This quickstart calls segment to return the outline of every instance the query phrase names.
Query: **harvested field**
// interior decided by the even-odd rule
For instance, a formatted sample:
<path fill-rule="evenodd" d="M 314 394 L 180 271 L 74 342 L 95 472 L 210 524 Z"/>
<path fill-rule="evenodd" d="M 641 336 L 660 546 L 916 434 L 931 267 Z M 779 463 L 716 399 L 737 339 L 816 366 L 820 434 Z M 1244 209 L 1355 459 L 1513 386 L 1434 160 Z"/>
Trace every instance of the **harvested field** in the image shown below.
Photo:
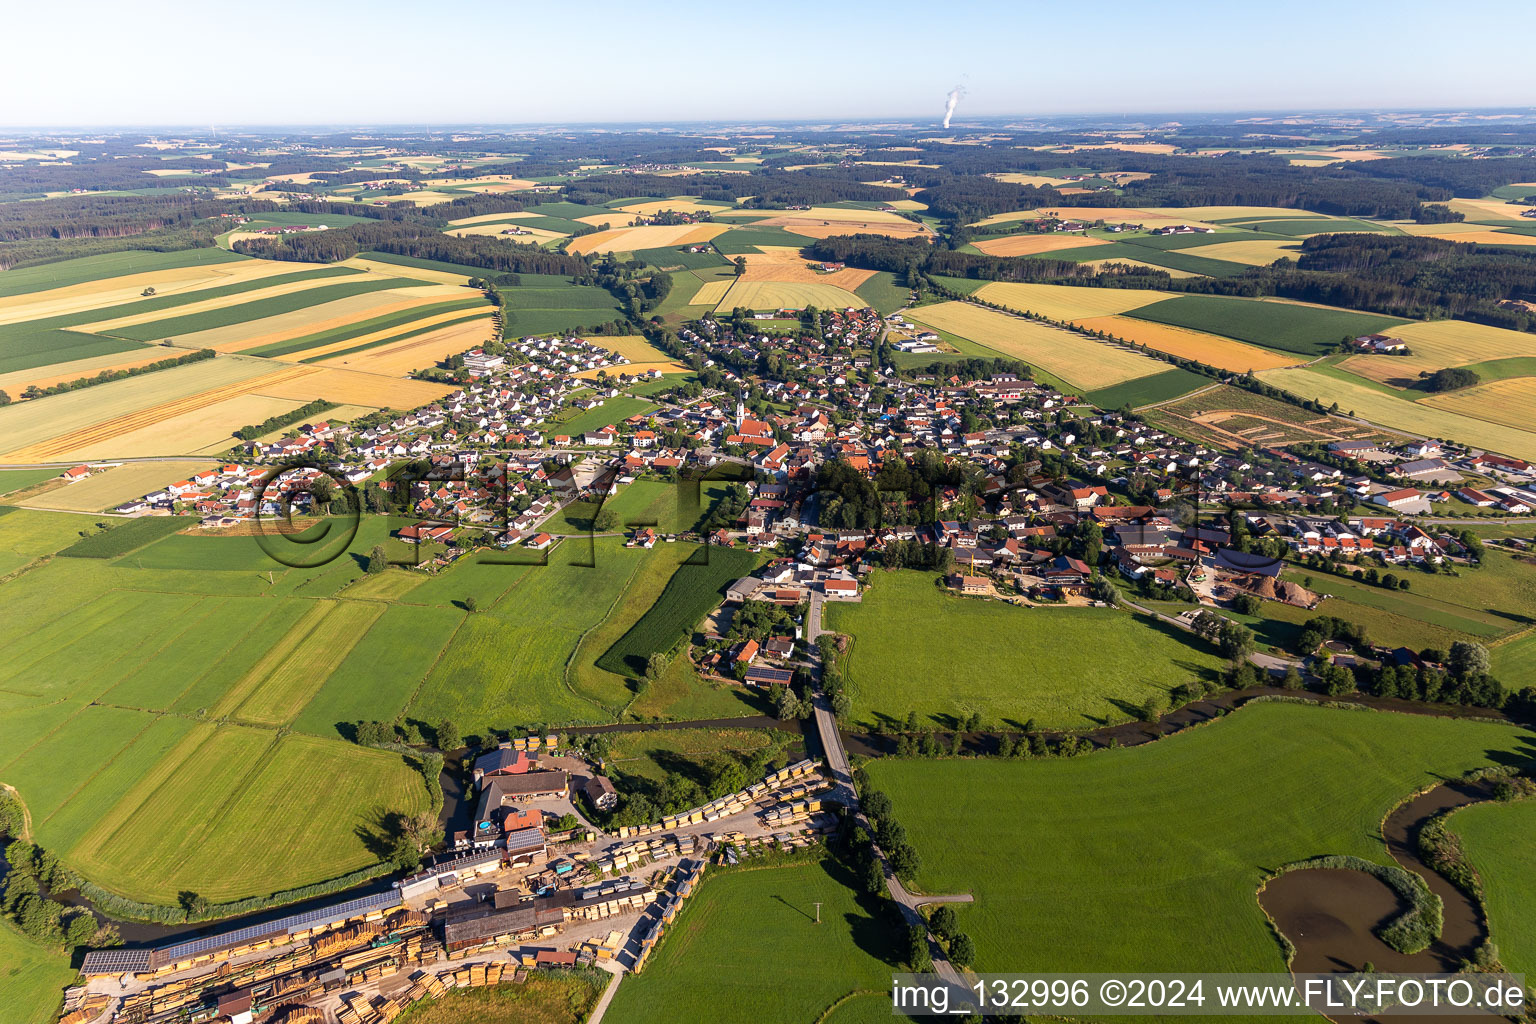
<path fill-rule="evenodd" d="M 682 197 L 662 200 L 642 200 L 626 201 L 613 207 L 616 213 L 633 215 L 652 216 L 667 210 L 683 213 L 714 213 L 732 209 L 729 205 L 721 203 L 704 203 L 692 198 Z"/>
<path fill-rule="evenodd" d="M 1529 430 L 1536 425 L 1536 377 L 1512 377 L 1461 390 L 1433 395 L 1420 399 L 1420 403 L 1494 423 Z"/>
<path fill-rule="evenodd" d="M 1491 423 L 1471 416 L 1398 397 L 1362 383 L 1356 383 L 1308 368 L 1290 368 L 1260 372 L 1260 378 L 1301 398 L 1321 401 L 1325 406 L 1337 401 L 1339 406 L 1375 423 L 1424 436 L 1445 438 L 1525 459 L 1536 459 L 1536 431 Z"/>
<path fill-rule="evenodd" d="M 497 221 L 511 221 L 521 219 L 536 219 L 542 215 L 526 211 L 515 211 L 517 212 L 495 213 L 456 219 L 448 222 L 451 227 L 466 226 Z"/>
<path fill-rule="evenodd" d="M 854 291 L 875 275 L 874 271 L 846 267 L 831 274 L 812 269 L 803 259 L 798 257 L 793 260 L 771 259 L 754 259 L 749 255 L 746 269 L 738 280 L 746 282 L 768 282 L 801 283 L 836 287 L 850 292 Z"/>
<path fill-rule="evenodd" d="M 141 298 L 146 287 L 154 287 L 158 296 L 190 292 L 268 277 L 296 273 L 295 264 L 243 258 L 234 262 L 222 262 L 106 279 L 41 291 L 0 297 L 0 324 L 70 314 L 132 302 Z"/>
<path fill-rule="evenodd" d="M 984 285 L 976 291 L 976 297 L 1022 311 L 1029 311 L 1052 319 L 1063 320 L 1118 314 L 1171 297 L 1169 293 L 1151 290 L 1131 289 L 1085 288 L 1061 285 L 995 282 Z"/>
<path fill-rule="evenodd" d="M 1003 257 L 1017 257 L 1104 244 L 1101 239 L 1065 233 L 1024 233 L 1016 235 L 979 240 L 972 243 L 976 249 L 987 255 Z"/>
<path fill-rule="evenodd" d="M 1511 224 L 1529 224 L 1532 219 L 1524 215 L 1536 208 L 1529 205 L 1513 204 L 1500 200 L 1465 198 L 1454 198 L 1447 204 L 1451 210 L 1465 214 L 1467 221 L 1492 223 L 1507 222 Z"/>
<path fill-rule="evenodd" d="M 0 374 L 0 390 L 18 399 L 30 387 L 47 388 L 57 384 L 93 377 L 105 371 L 130 369 L 175 356 L 158 347 L 138 347 L 126 351 L 95 356 Z"/>
<path fill-rule="evenodd" d="M 541 244 L 567 237 L 564 233 L 541 228 L 524 226 L 522 234 L 507 236 L 508 240 L 520 243 L 532 242 Z M 485 224 L 446 229 L 444 233 L 455 236 L 504 236 L 508 225 L 500 223 Z"/>
<path fill-rule="evenodd" d="M 713 223 L 691 225 L 624 227 L 601 231 L 576 238 L 568 247 L 568 251 L 581 254 L 627 251 L 707 242 L 729 230 L 729 225 Z M 615 222 L 619 221 L 624 215 L 614 216 Z"/>
<path fill-rule="evenodd" d="M 308 291 L 323 290 L 325 295 L 345 299 L 351 293 L 361 293 L 389 287 L 389 278 L 368 278 L 338 281 L 329 275 L 288 281 L 268 287 L 85 324 L 76 328 L 81 331 L 120 337 L 141 341 L 155 341 L 168 336 L 196 332 L 205 326 L 196 320 L 204 314 L 224 313 L 223 322 L 206 326 L 210 330 L 234 322 L 244 323 L 249 319 L 262 319 L 265 305 L 271 300 Z M 296 309 L 308 309 L 309 303 L 291 301 L 275 305 Z M 151 327 L 162 324 L 162 330 L 129 330 L 145 326 Z M 202 317 L 205 321 L 219 317 Z"/>
<path fill-rule="evenodd" d="M 224 352 L 238 352 L 283 342 L 410 309 L 464 296 L 465 289 L 441 285 L 418 285 L 384 290 L 335 300 L 292 312 L 176 337 L 177 347 L 210 348 Z"/>
<path fill-rule="evenodd" d="M 727 310 L 739 307 L 754 309 L 799 309 L 809 305 L 824 309 L 862 308 L 869 304 L 851 292 L 828 284 L 737 280 L 716 308 Z"/>
<path fill-rule="evenodd" d="M 756 222 L 754 228 L 780 227 L 790 232 L 822 240 L 835 235 L 861 234 L 873 234 L 896 238 L 909 238 L 929 235 L 926 225 L 902 219 L 893 221 L 877 220 L 834 220 L 828 221 L 807 219 L 802 216 L 773 217 Z"/>
<path fill-rule="evenodd" d="M 1093 340 L 1073 332 L 961 302 L 946 302 L 913 310 L 909 314 L 912 320 L 967 338 L 1000 353 L 1036 365 L 1073 386 L 1089 390 L 1104 388 L 1130 380 L 1164 372 L 1169 369 L 1167 364 L 1123 347 Z"/>
<path fill-rule="evenodd" d="M 1451 241 L 1484 245 L 1496 245 L 1529 247 L 1536 246 L 1536 236 L 1509 232 L 1496 231 L 1485 227 L 1477 230 L 1453 231 L 1442 230 L 1430 231 L 1413 231 L 1415 235 L 1447 239 Z M 1444 225 L 1426 225 L 1426 227 L 1438 227 L 1444 229 Z"/>
<path fill-rule="evenodd" d="M 1404 324 L 1384 332 L 1408 342 L 1410 353 L 1402 356 L 1374 355 L 1353 355 L 1341 364 L 1343 368 L 1362 377 L 1404 388 L 1416 382 L 1420 373 L 1513 357 L 1536 356 L 1536 335 L 1457 320 L 1439 320 Z"/>
<path fill-rule="evenodd" d="M 1165 325 L 1123 316 L 1106 316 L 1079 319 L 1072 322 L 1089 329 L 1099 330 L 1179 357 L 1198 361 L 1222 369 L 1240 372 L 1294 365 L 1301 362 L 1300 358 L 1199 331 Z"/>
<path fill-rule="evenodd" d="M 1206 276 L 1197 272 L 1158 265 L 1141 260 L 1116 257 L 1085 261 L 1084 265 L 1090 266 L 1102 272 L 1108 265 L 1115 264 L 1135 268 L 1153 270 L 1166 272 L 1171 278 L 1178 279 Z"/>
<path fill-rule="evenodd" d="M 66 511 L 96 512 L 109 510 L 126 501 L 138 498 L 173 482 L 189 478 L 192 474 L 214 467 L 210 459 L 127 464 L 96 473 L 84 480 L 68 484 L 28 501 L 29 505 Z"/>
<path fill-rule="evenodd" d="M 485 315 L 465 320 L 456 321 L 421 336 L 348 355 L 329 356 L 323 360 L 325 364 L 389 376 L 402 376 L 483 344 L 494 336 L 493 320 Z M 419 324 L 411 327 L 418 330 Z"/>
<path fill-rule="evenodd" d="M 1281 258 L 1297 258 L 1301 245 L 1297 242 L 1258 239 L 1217 243 L 1198 247 L 1194 252 L 1200 256 L 1253 266 L 1265 266 Z"/>
<path fill-rule="evenodd" d="M 451 385 L 397 378 L 349 369 L 312 364 L 296 375 L 276 377 L 262 386 L 261 395 L 304 402 L 322 399 L 353 405 L 406 410 L 430 403 L 454 390 Z"/>
<path fill-rule="evenodd" d="M 403 264 L 389 263 L 363 256 L 355 256 L 337 265 L 406 279 L 446 285 L 465 286 L 470 275 L 469 268 L 461 274 Z M 511 215 L 489 215 L 496 217 L 505 217 Z"/>
<path fill-rule="evenodd" d="M 310 361 L 367 346 L 375 346 L 392 338 L 479 315 L 481 319 L 488 322 L 490 318 L 490 309 L 459 308 L 446 310 L 378 329 L 364 334 L 313 347 L 305 348 L 286 353 L 268 352 L 263 354 L 285 361 Z"/>
<path fill-rule="evenodd" d="M 716 306 L 721 302 L 734 283 L 734 278 L 724 280 L 708 281 L 701 284 L 691 300 L 690 305 L 703 305 Z"/>
<path fill-rule="evenodd" d="M 64 457 L 79 444 L 95 444 L 122 434 L 126 430 L 151 425 L 164 416 L 199 409 L 214 400 L 250 392 L 250 381 L 271 372 L 275 364 L 265 361 L 226 357 L 203 361 L 125 380 L 0 408 L 0 436 L 6 440 L 8 461 L 46 461 Z M 38 456 L 25 454 L 34 450 L 54 453 Z"/>

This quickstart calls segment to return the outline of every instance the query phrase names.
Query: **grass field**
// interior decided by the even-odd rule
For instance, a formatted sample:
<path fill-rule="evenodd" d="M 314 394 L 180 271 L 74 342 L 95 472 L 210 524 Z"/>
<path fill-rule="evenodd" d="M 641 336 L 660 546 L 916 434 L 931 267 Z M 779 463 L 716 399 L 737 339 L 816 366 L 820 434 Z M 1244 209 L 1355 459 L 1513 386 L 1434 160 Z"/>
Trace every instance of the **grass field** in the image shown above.
<path fill-rule="evenodd" d="M 1492 941 L 1499 947 L 1501 959 L 1509 971 L 1531 975 L 1536 974 L 1536 919 L 1529 910 L 1536 902 L 1536 842 L 1536 799 L 1512 803 L 1486 803 L 1456 811 L 1449 823 L 1450 830 L 1462 838 L 1465 850 L 1483 884 L 1485 909 L 1488 917 Z"/>
<path fill-rule="evenodd" d="M 1536 678 L 1536 630 L 1511 640 L 1492 649 L 1494 674 L 1501 678 L 1515 680 Z"/>
<path fill-rule="evenodd" d="M 18 509 L 0 518 L 0 576 L 12 572 L 40 557 L 57 552 L 79 541 L 82 533 L 95 533 L 94 522 L 89 518 L 56 512 Z"/>
<path fill-rule="evenodd" d="M 1102 331 L 1117 337 L 1163 352 L 1234 372 L 1244 372 L 1290 365 L 1300 362 L 1299 358 L 1209 333 L 1136 319 L 1132 316 L 1112 316 L 1080 318 L 1073 322 L 1084 328 Z"/>
<path fill-rule="evenodd" d="M 108 559 L 120 557 L 186 528 L 190 525 L 186 518 L 174 516 L 152 516 L 125 521 L 117 520 L 110 521 L 112 528 L 103 532 L 90 534 L 59 552 L 63 557 L 94 558 Z"/>
<path fill-rule="evenodd" d="M 1310 306 L 1276 300 L 1256 300 L 1216 296 L 1186 295 L 1135 308 L 1130 314 L 1136 318 L 1223 335 L 1270 348 L 1311 356 L 1321 355 L 1336 345 L 1342 336 L 1386 332 L 1405 322 L 1399 319 L 1352 311 Z"/>
<path fill-rule="evenodd" d="M 709 873 L 668 930 L 641 974 L 628 978 L 619 988 L 609 1012 L 612 1019 L 630 1024 L 684 1020 L 732 1024 L 757 1024 L 762 1021 L 811 1022 L 849 992 L 887 989 L 893 962 L 901 955 L 895 946 L 896 932 L 883 907 L 855 896 L 844 871 L 828 859 L 801 864 L 752 869 L 749 861 L 740 868 Z M 814 923 L 816 902 L 820 902 L 821 925 Z M 725 977 L 733 979 L 729 987 L 718 984 Z"/>
<path fill-rule="evenodd" d="M 968 303 L 955 301 L 925 306 L 910 312 L 912 320 L 970 339 L 997 352 L 1035 365 L 1077 387 L 1088 389 L 1105 388 L 1131 380 L 1165 372 L 1169 365 L 1121 346 L 1095 340 L 1067 330 L 1004 314 Z"/>
<path fill-rule="evenodd" d="M 1337 401 L 1340 408 L 1381 425 L 1425 436 L 1445 438 L 1525 459 L 1536 459 L 1536 431 L 1492 423 L 1451 410 L 1409 400 L 1367 385 L 1307 368 L 1264 370 L 1258 376 L 1267 383 L 1305 399 L 1315 399 L 1327 406 Z"/>
<path fill-rule="evenodd" d="M 654 404 L 641 399 L 622 394 L 591 409 L 579 411 L 567 419 L 553 421 L 546 425 L 549 431 L 574 437 L 588 431 L 598 430 L 610 425 L 618 425 L 631 416 L 650 412 L 656 408 Z"/>
<path fill-rule="evenodd" d="M 365 867 L 380 859 L 365 837 L 382 831 L 382 815 L 392 812 L 412 813 L 430 806 L 422 778 L 396 754 L 295 734 L 277 740 L 268 730 L 200 725 L 67 852 L 66 859 L 103 885 L 131 898 L 173 904 L 181 890 L 192 890 L 218 902 L 274 892 Z M 295 778 L 327 779 L 325 786 L 294 786 Z"/>
<path fill-rule="evenodd" d="M 687 637 L 705 614 L 722 599 L 725 586 L 754 569 L 759 559 L 746 549 L 711 546 L 698 556 L 702 564 L 684 563 L 677 568 L 655 602 L 633 626 L 597 659 L 597 667 L 617 675 L 642 676 L 650 654 L 668 650 Z"/>
<path fill-rule="evenodd" d="M 0 922 L 0 987 L 6 995 L 0 1002 L 0 1024 L 47 1024 L 57 1019 L 65 988 L 74 982 L 79 975 L 70 965 L 69 959 L 61 954 L 52 953 L 33 942 L 21 933 L 8 921 Z"/>
<path fill-rule="evenodd" d="M 1118 610 L 1082 608 L 1019 608 L 1001 602 L 961 598 L 942 592 L 928 573 L 880 573 L 859 604 L 827 604 L 827 628 L 855 637 L 847 667 L 852 686 L 855 720 L 863 725 L 903 721 L 914 710 L 924 722 L 948 724 L 978 712 L 987 725 L 1018 727 L 1032 717 L 1042 727 L 1081 728 L 1125 720 L 1148 699 L 1192 678 L 1212 678 L 1220 659 L 1179 632 L 1155 626 Z M 921 646 L 910 642 L 913 636 L 925 637 Z"/>
<path fill-rule="evenodd" d="M 867 304 L 883 315 L 888 315 L 908 304 L 909 289 L 904 285 L 898 283 L 894 274 L 880 270 L 855 289 L 855 293 Z"/>
<path fill-rule="evenodd" d="M 1259 704 L 1212 724 L 1146 745 L 1066 760 L 875 760 L 867 767 L 873 785 L 890 794 L 897 814 L 924 861 L 917 885 L 923 892 L 973 892 L 976 905 L 957 909 L 961 927 L 977 941 L 979 970 L 1172 971 L 1196 964 L 1208 971 L 1284 971 L 1282 952 L 1254 898 L 1264 872 L 1311 856 L 1342 853 L 1391 864 L 1378 830 L 1385 813 L 1417 789 L 1477 767 L 1532 757 L 1532 734 L 1502 725 L 1283 704 Z"/>
<path fill-rule="evenodd" d="M 451 990 L 439 998 L 423 1000 L 409 1005 L 396 1019 L 401 1024 L 584 1024 L 608 980 L 608 975 L 592 969 L 576 971 L 544 971 L 533 973 L 522 984 Z"/>
<path fill-rule="evenodd" d="M 1075 320 L 1080 318 L 1114 315 L 1155 303 L 1167 297 L 1168 293 L 1151 290 L 1092 288 L 1058 285 L 994 282 L 983 285 L 975 291 L 976 297 L 1018 310 L 1030 312 L 1056 320 Z"/>
<path fill-rule="evenodd" d="M 56 468 L 43 468 L 41 469 L 11 470 L 0 471 L 0 495 L 6 495 L 25 490 L 58 477 L 61 471 Z"/>
<path fill-rule="evenodd" d="M 1126 406 L 1136 407 L 1169 400 L 1212 383 L 1211 378 L 1195 372 L 1179 368 L 1171 368 L 1162 372 L 1138 378 L 1103 389 L 1088 391 L 1085 395 L 1089 402 L 1103 409 L 1119 409 Z"/>

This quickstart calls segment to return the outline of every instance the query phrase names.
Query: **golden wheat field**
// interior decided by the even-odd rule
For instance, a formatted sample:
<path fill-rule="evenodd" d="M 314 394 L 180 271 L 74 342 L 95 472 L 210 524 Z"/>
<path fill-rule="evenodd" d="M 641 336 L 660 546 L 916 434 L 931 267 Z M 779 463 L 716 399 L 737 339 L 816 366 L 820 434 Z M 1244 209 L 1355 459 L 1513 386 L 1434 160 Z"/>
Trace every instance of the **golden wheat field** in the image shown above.
<path fill-rule="evenodd" d="M 734 279 L 725 279 L 705 282 L 701 284 L 691 300 L 690 305 L 705 305 L 714 306 L 721 302 L 734 283 Z"/>
<path fill-rule="evenodd" d="M 1529 224 L 1531 219 L 1523 215 L 1536 208 L 1529 205 L 1512 204 L 1503 200 L 1489 199 L 1455 198 L 1449 201 L 1448 205 L 1453 211 L 1464 213 L 1468 221 L 1507 222 L 1511 224 Z"/>
<path fill-rule="evenodd" d="M 469 320 L 454 322 L 427 334 L 345 356 L 337 356 L 321 361 L 325 364 L 389 376 L 403 376 L 484 344 L 495 336 L 496 329 L 488 315 Z"/>
<path fill-rule="evenodd" d="M 772 258 L 755 260 L 749 256 L 745 271 L 739 279 L 746 282 L 765 281 L 776 281 L 790 283 L 823 284 L 853 292 L 874 275 L 874 271 L 846 267 L 835 272 L 827 273 L 812 269 L 800 256 L 790 260 Z"/>
<path fill-rule="evenodd" d="M 1164 267 L 1138 260 L 1114 257 L 1107 259 L 1084 261 L 1084 265 L 1093 267 L 1101 271 L 1113 264 L 1135 268 L 1158 271 L 1168 274 L 1171 278 L 1180 279 L 1205 276 L 1195 272 Z"/>
<path fill-rule="evenodd" d="M 767 281 L 753 281 L 737 280 L 718 305 L 718 309 L 728 310 L 740 307 L 757 310 L 796 309 L 812 306 L 822 309 L 862 308 L 869 304 L 851 292 L 828 284 Z"/>
<path fill-rule="evenodd" d="M 491 323 L 490 311 L 481 311 L 458 309 L 443 312 L 326 345 L 307 348 L 275 358 L 285 361 L 297 362 L 315 360 L 337 353 L 354 349 L 366 344 L 373 344 L 401 335 L 440 325 L 444 325 L 471 317 L 478 317 L 480 330 L 488 340 Z M 371 355 L 382 352 L 390 346 L 381 345 L 377 348 L 356 353 L 354 358 L 365 362 Z"/>
<path fill-rule="evenodd" d="M 1297 258 L 1301 249 L 1300 242 L 1278 240 L 1244 240 L 1201 246 L 1189 251 L 1192 255 L 1256 266 L 1266 266 L 1282 258 Z"/>
<path fill-rule="evenodd" d="M 493 213 L 456 219 L 448 222 L 451 227 L 471 226 L 477 224 L 495 221 L 505 221 L 521 219 L 536 219 L 542 215 L 524 211 L 503 213 Z"/>
<path fill-rule="evenodd" d="M 0 390 L 15 398 L 20 396 L 31 386 L 45 388 L 58 384 L 95 376 L 107 370 L 125 370 L 185 353 L 177 351 L 171 352 L 159 347 L 120 352 L 0 374 Z"/>
<path fill-rule="evenodd" d="M 270 371 L 258 376 L 241 375 L 237 379 L 173 398 L 156 401 L 160 394 L 116 394 L 93 410 L 83 411 L 78 417 L 85 422 L 72 429 L 42 428 L 43 437 L 4 453 L 8 461 L 21 462 L 185 454 L 194 453 L 229 435 L 236 428 L 290 410 L 303 402 L 286 402 L 258 393 L 281 383 L 283 379 L 304 374 L 308 367 L 285 367 L 272 372 L 272 363 L 261 363 L 258 368 Z M 218 369 L 222 360 L 210 360 L 177 369 Z M 159 373 L 117 384 L 152 383 L 163 374 Z M 51 399 L 43 399 L 26 405 L 43 409 Z M 90 391 L 100 391 L 117 385 L 103 385 Z M 82 393 L 75 392 L 53 398 L 69 398 Z"/>
<path fill-rule="evenodd" d="M 423 284 L 354 295 L 290 312 L 178 336 L 174 339 L 179 347 L 210 348 L 223 352 L 238 352 L 307 336 L 450 299 L 464 297 L 464 289 L 451 286 Z"/>
<path fill-rule="evenodd" d="M 1343 412 L 1351 412 L 1374 423 L 1423 436 L 1453 439 L 1477 447 L 1525 459 L 1536 459 L 1536 431 L 1493 423 L 1460 412 L 1409 400 L 1367 385 L 1316 372 L 1307 367 L 1293 367 L 1259 372 L 1260 379 L 1304 399 L 1320 401 L 1325 407 L 1337 402 Z"/>
<path fill-rule="evenodd" d="M 624 227 L 600 231 L 577 238 L 570 243 L 567 250 L 578 254 L 620 252 L 708 242 L 729 229 L 729 225 L 706 223 L 692 225 Z"/>
<path fill-rule="evenodd" d="M 538 228 L 522 227 L 523 234 L 503 236 L 509 241 L 522 244 L 533 243 L 541 244 L 567 237 L 564 233 Z M 459 237 L 473 235 L 501 237 L 511 225 L 499 223 L 450 228 L 443 233 Z"/>
<path fill-rule="evenodd" d="M 1086 317 L 1119 314 L 1172 297 L 1172 293 L 1151 290 L 1129 289 L 1088 288 L 1059 285 L 1001 282 L 995 282 L 982 286 L 976 293 L 977 297 L 1021 311 L 1029 311 L 1052 319 L 1071 320 Z"/>
<path fill-rule="evenodd" d="M 305 267 L 289 263 L 251 259 L 136 274 L 0 298 L 0 325 L 103 308 L 137 300 L 148 286 L 155 288 L 158 295 L 179 294 L 301 271 Z"/>
<path fill-rule="evenodd" d="M 457 274 L 443 271 L 404 265 L 395 265 L 358 256 L 342 261 L 339 265 L 413 281 L 464 287 L 469 278 L 469 274 Z"/>
<path fill-rule="evenodd" d="M 454 390 L 452 385 L 398 378 L 323 364 L 311 364 L 307 366 L 291 368 L 310 372 L 276 378 L 261 385 L 260 393 L 270 397 L 294 400 L 302 403 L 320 399 L 351 405 L 407 410 L 431 403 Z"/>
<path fill-rule="evenodd" d="M 1106 244 L 1103 240 L 1074 234 L 1054 233 L 1024 233 L 1016 235 L 980 240 L 972 243 L 976 249 L 987 255 L 1006 257 L 1024 256 Z"/>
<path fill-rule="evenodd" d="M 1497 424 L 1528 431 L 1536 426 L 1536 376 L 1507 378 L 1452 392 L 1432 395 L 1422 399 L 1420 403 Z"/>
<path fill-rule="evenodd" d="M 220 357 L 102 385 L 0 408 L 0 443 L 9 462 L 49 461 L 52 455 L 41 458 L 18 457 L 16 453 L 49 443 L 54 439 L 86 431 L 96 425 L 165 403 L 192 400 L 188 408 L 196 408 L 202 394 L 232 388 L 234 393 L 243 393 L 248 382 L 280 366 L 269 361 L 234 357 Z"/>
<path fill-rule="evenodd" d="M 1169 370 L 1168 364 L 1123 347 L 1087 338 L 1079 334 L 962 302 L 945 302 L 912 310 L 907 314 L 913 320 L 963 337 L 999 352 L 1038 366 L 1076 387 L 1089 391 Z"/>
<path fill-rule="evenodd" d="M 125 328 L 253 303 L 258 303 L 268 299 L 321 288 L 333 287 L 338 282 L 334 278 L 320 277 L 288 282 L 251 291 L 192 302 L 172 307 L 124 316 L 83 325 L 74 329 L 84 332 L 110 334 Z"/>
<path fill-rule="evenodd" d="M 385 376 L 403 376 L 484 344 L 495 336 L 496 331 L 487 315 L 469 321 L 453 322 L 423 335 L 345 356 L 337 356 L 319 361 L 328 367 L 341 367 L 366 373 L 381 373 Z"/>
<path fill-rule="evenodd" d="M 928 234 L 928 228 L 920 223 L 898 218 L 893 214 L 885 215 L 896 219 L 851 219 L 833 220 L 808 217 L 804 211 L 796 211 L 793 215 L 772 217 L 755 222 L 755 226 L 772 227 L 781 227 L 790 232 L 820 239 L 837 235 L 863 233 L 896 238 L 909 238 Z M 871 211 L 840 211 L 844 213 L 867 213 Z"/>
<path fill-rule="evenodd" d="M 1342 362 L 1342 367 L 1363 377 L 1396 386 L 1407 386 L 1416 380 L 1419 373 L 1518 356 L 1536 356 L 1536 335 L 1463 321 L 1441 320 L 1404 324 L 1386 332 L 1409 343 L 1409 355 L 1354 355 Z"/>
<path fill-rule="evenodd" d="M 663 211 L 672 211 L 680 213 L 714 213 L 732 209 L 728 204 L 718 203 L 704 203 L 692 198 L 681 197 L 661 200 L 638 200 L 621 204 L 614 209 L 616 213 L 632 215 L 653 216 Z"/>
<path fill-rule="evenodd" d="M 125 502 L 155 491 L 173 482 L 190 478 L 195 473 L 215 467 L 216 463 L 206 460 L 165 461 L 125 464 L 98 471 L 86 479 L 59 487 L 26 502 L 30 506 L 64 511 L 95 512 L 107 511 Z"/>
<path fill-rule="evenodd" d="M 1091 330 L 1099 330 L 1177 356 L 1235 372 L 1276 368 L 1301 363 L 1302 358 L 1194 330 L 1139 320 L 1129 317 L 1111 315 L 1075 320 L 1078 325 Z"/>

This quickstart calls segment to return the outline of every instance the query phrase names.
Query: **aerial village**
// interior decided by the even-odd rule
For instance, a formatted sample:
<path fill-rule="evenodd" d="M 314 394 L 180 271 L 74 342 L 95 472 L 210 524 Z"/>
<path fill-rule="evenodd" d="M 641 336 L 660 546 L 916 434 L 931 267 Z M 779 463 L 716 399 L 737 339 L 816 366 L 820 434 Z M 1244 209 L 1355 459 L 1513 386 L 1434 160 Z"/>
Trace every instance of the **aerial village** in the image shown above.
<path fill-rule="evenodd" d="M 278 440 L 233 448 L 227 463 L 121 506 L 120 514 L 192 516 L 209 531 L 334 503 L 338 486 L 358 486 L 365 511 L 400 516 L 398 536 L 429 551 L 418 571 L 435 572 L 485 547 L 546 549 L 566 539 L 551 524 L 570 502 L 607 499 L 640 478 L 675 482 L 692 474 L 732 481 L 724 525 L 668 536 L 649 526 L 620 531 L 631 546 L 686 539 L 769 552 L 763 567 L 725 589 L 725 606 L 759 602 L 797 611 L 824 601 L 856 601 L 875 568 L 926 561 L 959 596 L 1022 603 L 1103 604 L 1105 581 L 1198 608 L 1230 606 L 1251 594 L 1313 608 L 1322 597 L 1277 577 L 1283 555 L 1325 572 L 1372 573 L 1476 558 L 1456 532 L 1407 519 L 1449 498 L 1517 514 L 1536 506 L 1536 473 L 1528 463 L 1431 441 L 1348 440 L 1301 455 L 1281 445 L 1233 451 L 1180 438 L 1124 412 L 1103 410 L 985 359 L 898 370 L 881 353 L 923 351 L 934 338 L 892 339 L 903 319 L 854 310 L 774 312 L 801 317 L 801 332 L 762 334 L 753 315 L 709 316 L 677 331 L 678 352 L 696 367 L 696 381 L 661 390 L 598 339 L 525 338 L 469 351 L 454 362 L 464 386 L 435 404 L 347 424 L 315 420 Z M 475 759 L 472 825 L 447 837 L 448 854 L 418 873 L 336 903 L 161 946 L 90 952 L 64 1021 L 253 1020 L 371 1024 L 428 995 L 581 964 L 637 972 L 709 863 L 810 843 L 834 826 L 839 787 L 816 761 L 801 761 L 696 809 L 606 834 L 587 818 L 619 800 L 598 759 L 562 746 L 559 736 L 522 736 Z M 703 674 L 748 686 L 783 687 L 793 678 L 795 634 L 722 645 L 708 630 L 691 654 Z M 592 411 L 643 383 L 653 409 L 587 430 L 559 433 L 561 421 Z M 932 485 L 921 503 L 881 489 L 900 479 Z M 82 464 L 64 475 L 81 480 L 101 467 Z M 1496 482 L 1477 489 L 1463 484 L 1465 474 Z"/>

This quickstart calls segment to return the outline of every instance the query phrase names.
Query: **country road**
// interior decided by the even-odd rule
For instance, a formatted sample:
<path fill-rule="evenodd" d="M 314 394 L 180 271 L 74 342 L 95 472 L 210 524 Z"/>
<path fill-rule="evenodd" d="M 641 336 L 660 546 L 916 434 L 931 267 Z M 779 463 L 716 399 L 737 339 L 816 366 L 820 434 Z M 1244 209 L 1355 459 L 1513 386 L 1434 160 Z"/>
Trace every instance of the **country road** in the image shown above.
<path fill-rule="evenodd" d="M 811 698 L 819 737 L 834 779 L 832 798 L 852 808 L 855 823 L 872 834 L 873 830 L 859 803 L 846 750 L 827 696 L 821 686 L 821 656 L 814 642 L 824 631 L 822 624 L 823 597 L 813 590 L 807 617 L 806 637 L 811 647 L 810 655 L 814 687 Z M 917 896 L 908 892 L 892 870 L 884 851 L 876 844 L 874 850 L 879 858 L 889 894 L 901 909 L 902 916 L 908 925 L 921 925 L 926 931 L 928 923 L 919 910 L 922 905 L 936 903 L 966 903 L 974 901 L 972 895 Z M 947 983 L 964 987 L 965 983 L 959 971 L 946 959 L 944 951 L 930 933 L 928 939 L 934 971 Z"/>

